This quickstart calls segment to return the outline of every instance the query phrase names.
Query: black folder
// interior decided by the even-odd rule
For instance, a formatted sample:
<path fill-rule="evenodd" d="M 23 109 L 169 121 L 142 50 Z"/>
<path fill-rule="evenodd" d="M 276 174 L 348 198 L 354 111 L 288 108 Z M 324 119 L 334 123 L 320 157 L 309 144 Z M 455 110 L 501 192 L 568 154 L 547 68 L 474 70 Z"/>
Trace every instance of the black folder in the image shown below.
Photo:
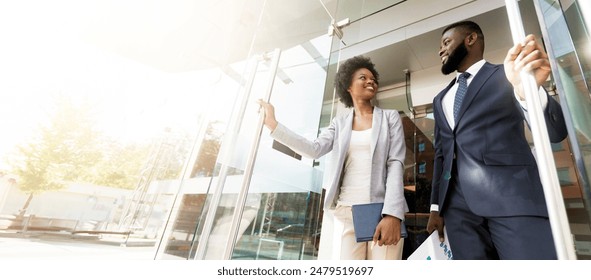
<path fill-rule="evenodd" d="M 382 218 L 382 214 L 383 203 L 370 203 L 366 204 L 361 204 L 353 205 L 352 208 L 353 223 L 357 242 L 364 242 L 373 240 L 373 236 L 376 228 L 378 224 Z M 403 221 L 401 223 L 401 238 L 405 238 L 408 236 L 406 227 Z"/>

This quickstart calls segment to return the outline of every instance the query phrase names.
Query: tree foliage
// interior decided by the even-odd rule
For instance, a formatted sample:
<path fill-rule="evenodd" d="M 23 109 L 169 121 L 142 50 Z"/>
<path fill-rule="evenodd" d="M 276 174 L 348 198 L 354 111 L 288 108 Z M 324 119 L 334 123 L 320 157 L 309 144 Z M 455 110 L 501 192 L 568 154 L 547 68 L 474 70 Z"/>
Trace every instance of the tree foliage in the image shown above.
<path fill-rule="evenodd" d="M 149 151 L 149 144 L 123 144 L 108 138 L 102 133 L 96 129 L 96 122 L 93 118 L 93 108 L 89 103 L 81 102 L 76 103 L 70 98 L 60 96 L 56 101 L 55 106 L 48 113 L 47 121 L 40 126 L 34 138 L 28 142 L 17 147 L 17 157 L 13 162 L 13 171 L 18 177 L 18 186 L 23 192 L 31 194 L 62 189 L 67 182 L 81 182 L 113 187 L 131 189 L 135 187 L 140 170 L 144 164 Z"/>
<path fill-rule="evenodd" d="M 79 175 L 79 171 L 86 169 L 101 160 L 102 154 L 95 149 L 99 140 L 99 135 L 94 128 L 88 106 L 77 106 L 69 99 L 61 97 L 56 100 L 56 105 L 53 111 L 49 113 L 48 121 L 40 127 L 38 133 L 33 140 L 18 147 L 20 161 L 15 162 L 15 173 L 19 177 L 18 185 L 21 190 L 27 193 L 36 193 L 59 189 L 64 186 L 64 182 L 76 179 Z"/>
<path fill-rule="evenodd" d="M 111 140 L 105 140 L 101 144 L 101 151 L 102 155 L 101 160 L 97 162 L 85 171 L 80 172 L 78 180 L 99 185 L 119 188 L 130 189 L 135 188 L 140 175 L 141 170 L 144 165 L 149 152 L 149 145 L 133 144 L 124 144 Z"/>
<path fill-rule="evenodd" d="M 24 214 L 34 194 L 62 189 L 71 182 L 83 183 L 127 189 L 135 189 L 154 180 L 177 179 L 182 171 L 194 138 L 187 134 L 173 134 L 169 129 L 154 139 L 146 139 L 141 143 L 125 143 L 107 137 L 97 129 L 96 122 L 93 118 L 93 107 L 88 103 L 75 101 L 63 96 L 56 99 L 55 106 L 49 111 L 45 122 L 40 125 L 35 136 L 29 141 L 17 147 L 17 157 L 12 162 L 12 172 L 18 176 L 17 185 L 22 192 L 30 194 L 20 213 Z M 208 139 L 205 148 L 212 151 L 206 153 L 208 158 L 210 153 L 216 154 L 220 144 L 212 139 Z"/>

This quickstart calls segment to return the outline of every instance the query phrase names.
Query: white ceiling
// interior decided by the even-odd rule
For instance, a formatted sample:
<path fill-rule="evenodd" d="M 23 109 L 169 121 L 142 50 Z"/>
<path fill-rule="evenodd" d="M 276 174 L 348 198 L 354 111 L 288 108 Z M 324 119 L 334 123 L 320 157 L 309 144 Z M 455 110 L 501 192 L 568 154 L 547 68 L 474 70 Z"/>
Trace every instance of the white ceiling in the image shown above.
<path fill-rule="evenodd" d="M 353 50 L 341 57 L 344 59 L 356 54 L 364 54 L 372 58 L 380 74 L 381 84 L 386 85 L 400 83 L 405 81 L 404 69 L 408 69 L 411 73 L 418 71 L 440 66 L 438 51 L 442 31 L 445 25 L 457 21 L 467 19 L 473 20 L 480 25 L 486 38 L 485 57 L 489 54 L 504 52 L 513 44 L 505 6 L 492 9 L 484 13 L 468 16 L 460 11 L 470 5 L 474 5 L 476 1 L 463 1 L 464 3 L 457 3 L 455 10 L 448 10 L 448 15 L 436 20 L 432 20 L 435 16 L 425 19 L 433 22 L 431 29 L 414 36 L 408 34 L 412 32 L 413 26 L 405 28 L 410 30 L 398 30 L 400 34 L 386 34 L 365 40 L 360 44 L 373 45 L 384 45 L 361 53 L 357 50 Z M 539 35 L 540 32 L 532 1 L 520 1 L 521 11 L 526 32 Z M 392 43 L 388 43 L 383 37 L 391 37 Z M 450 21 L 449 16 L 456 17 Z M 432 13 L 437 16 L 437 10 Z M 499 63 L 503 61 L 493 61 Z M 348 48 L 355 49 L 353 46 Z"/>
<path fill-rule="evenodd" d="M 196 0 L 108 1 L 95 1 L 93 10 L 81 15 L 85 40 L 95 45 L 166 72 L 180 72 L 219 67 L 247 58 L 248 54 L 279 48 L 289 48 L 327 33 L 330 19 L 337 9 L 337 0 L 302 1 L 284 0 L 218 0 L 214 1 Z M 358 14 L 367 15 L 396 3 L 400 3 L 375 15 L 369 16 L 343 29 L 348 47 L 343 50 L 342 58 L 353 55 L 364 54 L 372 57 L 381 75 L 381 84 L 386 85 L 404 81 L 404 69 L 415 71 L 436 66 L 440 63 L 437 54 L 443 19 L 448 23 L 466 18 L 473 14 L 474 7 L 494 7 L 505 1 L 495 0 L 446 0 L 444 6 L 441 1 L 424 0 L 402 1 L 387 0 L 355 1 L 345 1 L 349 5 L 358 4 L 364 7 Z M 487 38 L 487 51 L 506 48 L 511 44 L 511 40 L 505 8 L 501 7 L 470 17 L 481 25 Z M 531 1 L 520 1 L 525 22 L 537 30 L 537 22 Z M 389 19 L 389 12 L 394 12 L 395 24 L 379 23 L 367 26 L 376 19 Z M 385 30 L 362 37 L 359 28 L 368 30 L 395 28 L 393 32 Z M 426 26 L 415 36 L 409 36 L 412 28 Z M 404 39 L 400 39 L 395 31 L 404 32 Z M 436 18 L 440 18 L 438 23 L 434 23 Z M 406 26 L 401 28 L 402 21 Z"/>

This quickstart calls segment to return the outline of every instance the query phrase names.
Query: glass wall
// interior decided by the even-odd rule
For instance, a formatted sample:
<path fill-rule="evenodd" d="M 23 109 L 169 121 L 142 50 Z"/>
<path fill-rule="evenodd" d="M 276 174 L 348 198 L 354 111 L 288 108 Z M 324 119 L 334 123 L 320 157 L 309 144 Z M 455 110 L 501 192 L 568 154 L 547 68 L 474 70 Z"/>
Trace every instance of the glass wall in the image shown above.
<path fill-rule="evenodd" d="M 0 234 L 3 242 L 0 257 L 57 257 L 46 252 L 63 252 L 57 258 L 77 254 L 77 258 L 95 258 L 114 249 L 118 254 L 104 255 L 115 258 L 154 258 L 156 245 L 163 231 L 178 188 L 178 182 L 195 140 L 204 122 L 220 73 L 207 67 L 186 53 L 205 51 L 200 49 L 204 44 L 186 35 L 205 15 L 196 4 L 172 4 L 165 1 L 153 1 L 145 5 L 140 1 L 83 1 L 26 1 L 0 4 L 0 24 L 13 27 L 1 30 L 4 43 L 0 47 L 0 72 L 3 78 L 1 83 L 0 126 L 6 131 L 0 141 Z M 10 244 L 26 245 L 31 250 L 13 250 Z M 56 249 L 63 245 L 70 250 Z M 124 252 L 135 252 L 131 257 Z"/>
<path fill-rule="evenodd" d="M 569 141 L 554 146 L 555 154 L 562 151 L 564 157 L 557 157 L 557 166 L 571 228 L 574 237 L 577 256 L 580 259 L 591 259 L 591 253 L 591 191 L 589 183 L 591 168 L 591 132 L 589 124 L 591 120 L 591 101 L 589 88 L 591 57 L 589 51 L 591 42 L 588 30 L 589 26 L 584 17 L 579 1 L 544 1 L 540 0 L 535 2 L 545 41 L 551 61 L 556 91 L 561 101 L 563 110 L 566 116 L 569 133 Z"/>
<path fill-rule="evenodd" d="M 204 139 L 210 139 L 215 149 L 205 150 L 205 140 L 196 151 L 196 161 L 191 162 L 191 171 L 183 180 L 170 221 L 159 248 L 158 258 L 167 259 L 183 258 L 197 259 L 314 259 L 317 255 L 321 222 L 322 170 L 314 161 L 297 154 L 271 138 L 267 129 L 263 127 L 257 99 L 269 100 L 275 107 L 277 120 L 300 135 L 313 139 L 318 134 L 323 94 L 329 66 L 329 56 L 333 38 L 326 33 L 332 20 L 328 8 L 319 0 L 304 1 L 265 1 L 258 12 L 259 19 L 248 60 L 239 65 L 232 66 L 240 82 L 236 91 L 222 94 L 230 97 L 214 110 L 216 117 L 209 120 L 211 128 L 205 129 Z M 207 159 L 203 157 L 206 151 L 209 155 Z"/>

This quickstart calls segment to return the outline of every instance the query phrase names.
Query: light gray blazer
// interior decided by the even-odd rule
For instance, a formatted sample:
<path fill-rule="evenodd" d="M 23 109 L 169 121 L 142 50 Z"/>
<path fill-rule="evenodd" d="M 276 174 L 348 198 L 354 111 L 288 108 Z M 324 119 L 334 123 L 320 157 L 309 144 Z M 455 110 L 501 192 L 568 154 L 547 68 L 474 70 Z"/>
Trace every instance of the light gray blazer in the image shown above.
<path fill-rule="evenodd" d="M 406 148 L 402 123 L 398 112 L 393 110 L 384 110 L 374 106 L 372 125 L 372 165 L 370 198 L 371 202 L 384 202 L 382 213 L 404 220 L 404 214 L 409 211 L 404 195 L 403 177 L 404 163 Z M 353 111 L 333 119 L 329 127 L 320 134 L 315 140 L 311 141 L 297 134 L 279 123 L 270 136 L 305 157 L 316 159 L 330 152 L 330 158 L 326 162 L 324 174 L 324 186 L 327 190 L 323 209 L 334 209 L 339 195 L 343 169 L 352 133 Z"/>

